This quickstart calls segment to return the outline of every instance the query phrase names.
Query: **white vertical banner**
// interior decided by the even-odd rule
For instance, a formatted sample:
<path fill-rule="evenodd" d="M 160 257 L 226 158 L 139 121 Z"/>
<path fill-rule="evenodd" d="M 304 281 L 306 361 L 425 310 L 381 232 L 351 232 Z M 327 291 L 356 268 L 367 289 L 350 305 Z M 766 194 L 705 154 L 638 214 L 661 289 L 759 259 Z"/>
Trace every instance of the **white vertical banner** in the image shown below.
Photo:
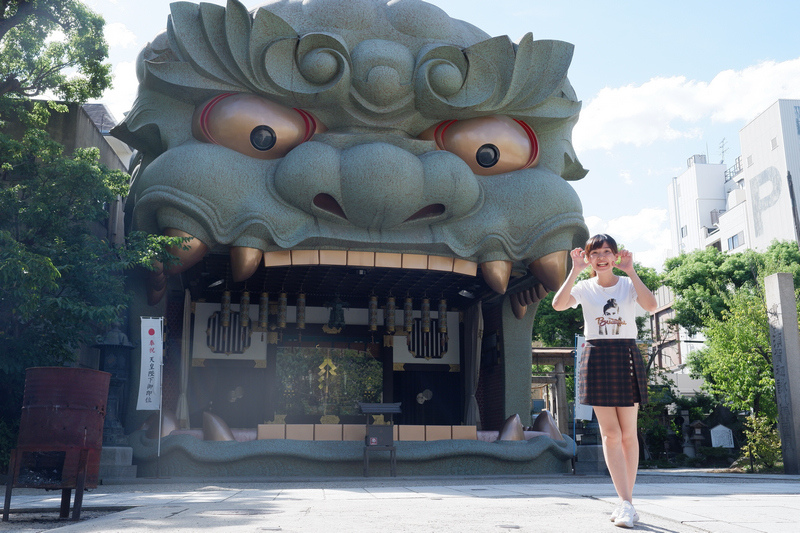
<path fill-rule="evenodd" d="M 161 389 L 162 379 L 163 339 L 162 329 L 163 323 L 163 317 L 141 317 L 141 366 L 137 410 L 160 410 L 162 393 Z"/>
<path fill-rule="evenodd" d="M 593 410 L 592 406 L 587 405 L 580 403 L 580 389 L 579 370 L 586 342 L 584 336 L 576 335 L 576 350 L 575 373 L 575 389 L 574 416 L 576 420 L 591 420 L 593 415 Z"/>

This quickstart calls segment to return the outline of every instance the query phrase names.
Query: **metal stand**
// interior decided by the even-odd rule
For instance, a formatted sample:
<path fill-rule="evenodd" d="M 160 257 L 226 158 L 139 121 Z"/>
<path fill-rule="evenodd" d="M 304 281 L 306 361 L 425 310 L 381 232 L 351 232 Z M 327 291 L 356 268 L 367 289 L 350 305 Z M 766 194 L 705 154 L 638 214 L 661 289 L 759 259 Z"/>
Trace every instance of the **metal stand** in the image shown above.
<path fill-rule="evenodd" d="M 364 445 L 363 456 L 364 464 L 363 473 L 364 477 L 369 477 L 369 453 L 376 451 L 389 451 L 390 455 L 390 473 L 391 477 L 396 477 L 396 447 L 393 445 Z"/>
<path fill-rule="evenodd" d="M 59 518 L 68 518 L 72 489 L 75 488 L 75 496 L 72 517 L 72 521 L 78 521 L 80 518 L 89 462 L 89 449 L 85 448 L 80 450 L 74 477 L 66 472 L 59 484 L 51 481 L 39 482 L 20 482 L 20 469 L 22 465 L 22 455 L 25 450 L 19 449 L 12 450 L 10 458 L 9 471 L 10 480 L 7 481 L 2 519 L 5 522 L 9 520 L 12 487 L 25 488 L 42 488 L 48 490 L 62 488 L 62 493 Z"/>
<path fill-rule="evenodd" d="M 376 451 L 388 451 L 390 454 L 390 473 L 392 477 L 396 477 L 396 449 L 393 439 L 393 424 L 392 415 L 401 412 L 400 407 L 401 403 L 380 404 L 359 403 L 359 407 L 361 411 L 366 417 L 366 429 L 365 444 L 363 452 L 363 459 L 364 463 L 363 472 L 364 477 L 369 477 L 369 453 Z M 371 416 L 376 414 L 385 415 L 389 415 L 389 425 L 375 425 L 370 423 Z"/>

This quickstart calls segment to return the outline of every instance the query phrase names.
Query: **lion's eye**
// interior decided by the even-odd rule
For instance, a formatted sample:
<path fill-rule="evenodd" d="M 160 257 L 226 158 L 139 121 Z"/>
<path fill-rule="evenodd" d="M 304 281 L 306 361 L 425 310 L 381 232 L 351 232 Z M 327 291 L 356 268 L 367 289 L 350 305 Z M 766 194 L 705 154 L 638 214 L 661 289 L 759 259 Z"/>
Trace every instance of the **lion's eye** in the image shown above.
<path fill-rule="evenodd" d="M 536 135 L 530 126 L 524 122 L 503 116 L 489 116 L 459 121 L 453 120 L 443 122 L 421 134 L 420 138 L 434 140 L 439 149 L 451 152 L 463 159 L 470 167 L 474 173 L 481 175 L 495 175 L 531 167 L 537 164 L 539 155 L 538 141 Z"/>
<path fill-rule="evenodd" d="M 198 107 L 193 116 L 192 133 L 198 140 L 227 147 L 249 156 L 260 159 L 275 159 L 283 157 L 292 149 L 311 138 L 314 134 L 325 130 L 325 126 L 320 123 L 307 111 L 286 107 L 255 95 L 226 93 L 215 97 Z"/>

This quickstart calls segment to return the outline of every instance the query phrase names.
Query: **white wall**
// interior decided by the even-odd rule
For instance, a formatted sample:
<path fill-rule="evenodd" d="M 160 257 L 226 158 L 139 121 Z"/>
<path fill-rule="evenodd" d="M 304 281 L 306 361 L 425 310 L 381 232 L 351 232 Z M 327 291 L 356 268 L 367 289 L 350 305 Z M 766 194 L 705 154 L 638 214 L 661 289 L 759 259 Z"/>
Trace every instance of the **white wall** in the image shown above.
<path fill-rule="evenodd" d="M 771 106 L 742 129 L 740 135 L 749 217 L 748 224 L 752 241 L 748 247 L 759 250 L 765 250 L 773 240 L 795 240 L 794 224 L 787 180 L 787 154 L 793 157 L 797 150 L 800 133 L 794 107 L 800 108 L 800 100 L 780 100 Z"/>
<path fill-rule="evenodd" d="M 689 159 L 689 166 L 681 175 L 673 179 L 668 188 L 669 206 L 673 255 L 706 247 L 706 229 L 713 227 L 711 216 L 712 210 L 725 211 L 726 199 L 724 178 L 725 164 L 706 164 L 698 162 L 698 155 Z M 684 227 L 686 235 L 680 234 Z"/>

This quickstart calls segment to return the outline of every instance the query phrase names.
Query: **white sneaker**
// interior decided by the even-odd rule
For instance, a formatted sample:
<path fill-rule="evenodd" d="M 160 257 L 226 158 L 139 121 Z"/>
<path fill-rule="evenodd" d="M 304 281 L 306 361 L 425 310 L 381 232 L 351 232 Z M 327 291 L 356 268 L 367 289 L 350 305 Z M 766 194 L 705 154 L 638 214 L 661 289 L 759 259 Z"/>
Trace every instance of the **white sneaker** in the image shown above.
<path fill-rule="evenodd" d="M 617 514 L 613 524 L 618 527 L 632 528 L 638 516 L 630 501 L 625 501 L 619 506 Z"/>
<path fill-rule="evenodd" d="M 619 514 L 620 508 L 623 502 L 619 501 L 612 512 L 610 516 L 610 521 L 614 523 L 616 519 Z"/>
<path fill-rule="evenodd" d="M 619 501 L 615 507 L 610 516 L 610 521 L 614 523 L 619 513 L 622 505 L 622 501 Z M 635 523 L 639 522 L 640 518 L 637 512 L 634 509 L 633 521 Z"/>

